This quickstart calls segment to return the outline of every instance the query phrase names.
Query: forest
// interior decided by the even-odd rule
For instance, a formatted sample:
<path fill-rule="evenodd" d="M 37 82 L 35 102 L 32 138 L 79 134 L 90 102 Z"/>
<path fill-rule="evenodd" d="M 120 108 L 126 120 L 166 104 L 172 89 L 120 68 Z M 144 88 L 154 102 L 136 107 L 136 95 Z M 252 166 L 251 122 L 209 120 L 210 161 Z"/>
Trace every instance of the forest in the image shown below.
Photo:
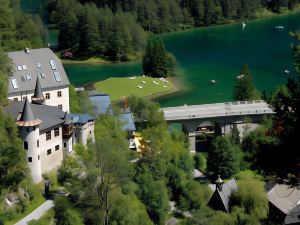
<path fill-rule="evenodd" d="M 36 48 L 45 47 L 46 40 L 48 35 L 43 23 L 42 19 L 38 15 L 32 16 L 24 13 L 20 10 L 20 6 L 19 1 L 4 0 L 0 0 L 1 9 L 0 12 L 0 47 L 7 51 L 10 51 L 23 49 L 26 47 L 32 48 Z"/>
<path fill-rule="evenodd" d="M 112 1 L 104 0 L 91 0 L 87 1 L 69 0 L 50 0 L 48 6 L 50 18 L 50 22 L 54 23 L 59 31 L 59 46 L 60 50 L 70 50 L 81 56 L 94 56 L 107 57 L 111 60 L 121 61 L 125 61 L 137 58 L 144 52 L 148 32 L 159 34 L 196 27 L 230 23 L 230 22 L 257 18 L 265 13 L 269 12 L 279 13 L 294 9 L 298 4 L 300 0 L 254 0 L 250 1 L 246 0 L 126 0 L 116 0 Z"/>

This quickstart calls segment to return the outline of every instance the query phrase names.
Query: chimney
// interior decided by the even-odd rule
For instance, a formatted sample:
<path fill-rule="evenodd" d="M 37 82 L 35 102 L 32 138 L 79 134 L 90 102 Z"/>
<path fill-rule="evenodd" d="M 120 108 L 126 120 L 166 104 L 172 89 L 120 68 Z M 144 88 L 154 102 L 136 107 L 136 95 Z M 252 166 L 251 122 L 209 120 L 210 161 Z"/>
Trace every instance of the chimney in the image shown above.
<path fill-rule="evenodd" d="M 216 185 L 216 186 L 220 192 L 221 190 L 222 192 L 222 186 L 224 183 L 225 182 L 221 179 L 220 175 L 218 175 L 218 179 L 215 181 Z"/>
<path fill-rule="evenodd" d="M 25 52 L 26 54 L 30 54 L 30 49 L 29 48 L 25 48 Z"/>

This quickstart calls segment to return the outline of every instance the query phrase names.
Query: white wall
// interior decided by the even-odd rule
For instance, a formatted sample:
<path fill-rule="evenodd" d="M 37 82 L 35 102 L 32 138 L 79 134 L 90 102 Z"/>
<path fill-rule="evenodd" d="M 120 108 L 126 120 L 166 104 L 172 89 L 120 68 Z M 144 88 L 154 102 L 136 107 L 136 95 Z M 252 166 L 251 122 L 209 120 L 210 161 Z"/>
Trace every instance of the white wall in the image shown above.
<path fill-rule="evenodd" d="M 33 127 L 20 127 L 21 131 L 20 134 L 22 138 L 23 142 L 23 146 L 24 146 L 24 142 L 25 140 L 28 144 L 28 149 L 23 151 L 26 151 L 26 160 L 30 170 L 30 172 L 34 182 L 37 183 L 41 181 L 42 180 L 41 167 L 41 156 L 39 159 L 41 147 L 41 142 L 39 145 L 40 147 L 37 146 L 37 140 L 39 140 L 39 128 L 37 125 L 33 131 Z M 33 162 L 29 162 L 28 159 L 30 156 Z M 29 129 L 29 132 L 27 132 L 27 129 Z"/>
<path fill-rule="evenodd" d="M 69 88 L 67 87 L 65 88 L 64 88 L 48 91 L 43 91 L 43 94 L 46 99 L 46 94 L 47 93 L 51 94 L 50 95 L 50 99 L 47 99 L 45 100 L 44 104 L 52 106 L 55 106 L 62 105 L 62 110 L 70 112 L 69 109 Z M 9 96 L 8 99 L 14 100 L 16 97 L 18 101 L 23 101 L 21 100 L 21 94 L 19 95 Z M 27 96 L 30 102 L 31 102 L 31 98 L 33 95 L 33 93 L 29 94 L 27 94 Z M 58 91 L 61 91 L 62 94 L 61 97 L 58 97 L 57 94 Z M 25 93 L 22 97 L 25 98 L 26 96 L 26 94 Z"/>
<path fill-rule="evenodd" d="M 48 172 L 60 166 L 63 159 L 63 143 L 62 132 L 62 128 L 60 125 L 59 130 L 59 136 L 55 137 L 54 132 L 54 127 L 51 131 L 51 139 L 47 141 L 46 140 L 46 132 L 41 135 L 40 136 L 40 145 L 41 163 L 42 173 Z M 51 148 L 51 154 L 47 156 L 47 150 Z M 55 148 L 56 145 L 59 145 L 59 150 L 56 151 Z"/>

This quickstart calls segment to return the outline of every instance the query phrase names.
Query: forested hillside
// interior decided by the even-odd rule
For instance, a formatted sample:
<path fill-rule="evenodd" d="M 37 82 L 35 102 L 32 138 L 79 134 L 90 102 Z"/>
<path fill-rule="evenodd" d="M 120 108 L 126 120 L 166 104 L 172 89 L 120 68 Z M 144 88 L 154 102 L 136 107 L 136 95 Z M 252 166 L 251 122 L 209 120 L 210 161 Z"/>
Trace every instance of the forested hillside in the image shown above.
<path fill-rule="evenodd" d="M 299 2 L 299 0 L 251 0 L 253 1 L 245 0 L 116 0 L 112 1 L 106 0 L 50 0 L 48 8 L 50 13 L 50 21 L 56 24 L 59 31 L 59 45 L 62 50 L 66 49 L 70 49 L 85 56 L 95 55 L 106 56 L 113 60 L 129 60 L 136 56 L 137 52 L 142 52 L 145 47 L 146 37 L 145 31 L 156 33 L 162 33 L 195 27 L 228 23 L 236 20 L 251 19 L 255 18 L 262 14 L 267 10 L 278 13 L 288 10 L 293 10 Z"/>
<path fill-rule="evenodd" d="M 0 13 L 0 47 L 7 51 L 24 49 L 25 47 L 36 48 L 43 47 L 47 36 L 47 32 L 40 17 L 38 16 L 33 16 L 26 14 L 22 13 L 20 9 L 19 2 L 11 0 L 0 0 L 0 6 L 1 4 Z"/>

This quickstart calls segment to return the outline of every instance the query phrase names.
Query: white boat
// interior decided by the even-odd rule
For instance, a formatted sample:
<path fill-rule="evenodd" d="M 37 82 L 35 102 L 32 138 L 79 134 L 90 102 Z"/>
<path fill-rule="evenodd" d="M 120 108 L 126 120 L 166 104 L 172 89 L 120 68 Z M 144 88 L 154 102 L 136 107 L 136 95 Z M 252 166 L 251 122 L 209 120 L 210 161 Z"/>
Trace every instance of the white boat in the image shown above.
<path fill-rule="evenodd" d="M 284 29 L 286 27 L 282 26 L 277 26 L 274 28 L 279 29 Z"/>
<path fill-rule="evenodd" d="M 286 69 L 284 72 L 286 74 L 290 74 L 290 71 Z"/>
<path fill-rule="evenodd" d="M 141 81 L 141 83 L 146 84 L 146 81 Z"/>
<path fill-rule="evenodd" d="M 242 28 L 245 29 L 246 25 L 243 21 L 242 26 Z"/>
<path fill-rule="evenodd" d="M 241 74 L 235 77 L 238 79 L 240 79 L 244 77 L 244 76 L 245 75 Z"/>
<path fill-rule="evenodd" d="M 218 81 L 215 80 L 211 80 L 211 83 L 214 84 Z"/>
<path fill-rule="evenodd" d="M 152 83 L 157 85 L 160 84 L 155 81 L 152 81 Z"/>
<path fill-rule="evenodd" d="M 130 80 L 132 80 L 136 79 L 135 75 L 134 77 L 129 77 Z"/>
<path fill-rule="evenodd" d="M 141 89 L 144 88 L 140 85 L 136 86 Z"/>

